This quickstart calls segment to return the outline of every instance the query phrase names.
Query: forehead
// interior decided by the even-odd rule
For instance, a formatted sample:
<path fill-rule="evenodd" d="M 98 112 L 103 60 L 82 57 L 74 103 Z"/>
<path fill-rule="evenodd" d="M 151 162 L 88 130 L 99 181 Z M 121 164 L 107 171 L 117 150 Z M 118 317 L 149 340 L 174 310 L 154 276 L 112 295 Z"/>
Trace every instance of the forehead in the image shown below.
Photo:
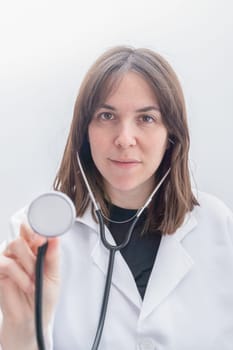
<path fill-rule="evenodd" d="M 158 100 L 155 92 L 152 87 L 152 83 L 150 83 L 139 73 L 130 71 L 123 74 L 114 74 L 108 78 L 108 79 L 102 87 L 102 93 L 100 94 L 99 105 L 104 103 L 122 102 L 130 102 L 134 101 L 135 104 L 141 104 L 139 103 L 150 104 L 158 104 Z"/>

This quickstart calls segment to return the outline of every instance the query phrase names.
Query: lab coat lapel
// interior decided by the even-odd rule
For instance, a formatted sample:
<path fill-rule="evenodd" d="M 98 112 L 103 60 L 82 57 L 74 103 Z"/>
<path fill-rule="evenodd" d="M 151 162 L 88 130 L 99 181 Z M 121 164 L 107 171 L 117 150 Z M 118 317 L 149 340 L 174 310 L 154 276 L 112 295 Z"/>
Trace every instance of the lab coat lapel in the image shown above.
<path fill-rule="evenodd" d="M 113 271 L 112 284 L 139 309 L 141 308 L 142 302 L 141 298 L 136 286 L 133 276 L 120 252 L 116 252 L 115 261 Z M 95 264 L 96 264 L 106 277 L 107 273 L 108 262 L 109 256 L 109 252 L 103 245 L 100 238 L 100 235 L 98 235 L 98 240 L 92 252 L 92 257 Z M 115 245 L 114 239 L 106 227 L 106 237 L 109 243 Z"/>
<path fill-rule="evenodd" d="M 184 248 L 181 241 L 196 225 L 196 219 L 190 214 L 189 214 L 181 228 L 173 235 L 167 235 L 163 236 L 160 245 L 155 262 L 146 291 L 143 302 L 140 318 L 142 319 L 148 316 L 163 300 L 170 295 L 182 280 L 192 267 L 193 261 Z"/>
<path fill-rule="evenodd" d="M 144 298 L 143 303 L 139 294 L 134 278 L 120 252 L 116 253 L 113 273 L 112 284 L 140 310 L 141 308 L 140 318 L 145 318 L 172 292 L 190 270 L 193 264 L 192 258 L 188 254 L 182 244 L 183 238 L 195 227 L 197 223 L 193 213 L 187 214 L 183 225 L 179 228 L 175 234 L 163 236 L 159 248 L 156 259 L 146 291 Z M 81 218 L 77 218 L 78 221 L 89 226 L 96 235 L 96 243 L 92 251 L 91 257 L 100 270 L 106 278 L 109 256 L 109 252 L 102 244 L 100 237 L 98 224 L 93 220 L 91 214 L 89 213 Z M 110 244 L 115 244 L 113 237 L 106 227 L 106 238 Z"/>

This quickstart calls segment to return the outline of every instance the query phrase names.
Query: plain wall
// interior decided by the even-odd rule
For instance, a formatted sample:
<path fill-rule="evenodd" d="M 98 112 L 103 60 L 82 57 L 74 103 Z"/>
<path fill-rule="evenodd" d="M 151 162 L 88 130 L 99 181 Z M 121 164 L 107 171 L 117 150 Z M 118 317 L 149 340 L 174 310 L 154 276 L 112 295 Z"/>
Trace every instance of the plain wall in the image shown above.
<path fill-rule="evenodd" d="M 0 119 L 0 206 L 1 210 L 0 231 L 0 241 L 9 233 L 9 218 L 17 210 L 28 203 L 37 195 L 52 188 L 52 183 L 62 155 L 72 116 L 74 103 L 80 83 L 90 65 L 105 50 L 113 46 L 122 44 L 150 48 L 160 53 L 172 64 L 178 75 L 183 87 L 187 105 L 191 139 L 190 164 L 197 188 L 215 194 L 233 209 L 233 189 L 232 185 L 233 167 L 232 163 L 233 141 L 232 133 L 233 129 L 233 85 L 233 29 L 232 18 L 233 8 L 232 1 L 199 0 L 191 1 L 183 0 L 139 1 L 133 0 L 103 1 L 44 1 L 9 0 L 1 3 L 0 24 Z"/>

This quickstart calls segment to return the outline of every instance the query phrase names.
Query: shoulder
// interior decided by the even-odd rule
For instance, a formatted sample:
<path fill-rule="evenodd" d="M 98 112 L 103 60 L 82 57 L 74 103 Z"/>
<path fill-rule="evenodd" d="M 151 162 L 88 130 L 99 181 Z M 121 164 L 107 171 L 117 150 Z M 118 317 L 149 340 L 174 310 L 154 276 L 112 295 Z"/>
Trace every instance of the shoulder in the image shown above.
<path fill-rule="evenodd" d="M 233 213 L 229 207 L 220 199 L 212 194 L 200 191 L 198 191 L 195 195 L 200 205 L 195 207 L 194 210 L 195 211 L 197 215 L 201 215 L 206 214 L 210 215 L 211 217 L 215 217 L 219 219 L 223 219 L 227 217 L 232 217 Z"/>
<path fill-rule="evenodd" d="M 204 229 L 206 233 L 207 231 L 218 234 L 220 231 L 223 235 L 224 231 L 227 235 L 231 234 L 230 235 L 233 241 L 233 212 L 222 200 L 215 196 L 211 194 L 199 191 L 196 195 L 196 197 L 200 205 L 199 206 L 195 206 L 192 213 L 196 217 L 198 227 Z"/>

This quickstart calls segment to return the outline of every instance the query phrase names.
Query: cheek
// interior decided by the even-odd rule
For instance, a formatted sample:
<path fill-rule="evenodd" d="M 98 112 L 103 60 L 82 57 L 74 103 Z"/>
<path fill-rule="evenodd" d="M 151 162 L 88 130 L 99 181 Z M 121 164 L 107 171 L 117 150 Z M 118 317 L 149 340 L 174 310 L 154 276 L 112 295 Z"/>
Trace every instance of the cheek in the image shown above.
<path fill-rule="evenodd" d="M 88 131 L 88 138 L 91 150 L 94 150 L 95 146 L 98 142 L 99 137 L 98 136 L 98 132 L 96 132 L 95 128 L 92 127 L 92 125 L 90 125 Z"/>
<path fill-rule="evenodd" d="M 109 148 L 108 142 L 107 139 L 107 135 L 103 135 L 103 133 L 98 131 L 98 129 L 89 127 L 88 134 L 89 141 L 92 158 L 96 165 L 98 165 L 98 164 L 101 160 L 102 155 L 104 155 Z"/>
<path fill-rule="evenodd" d="M 88 134 L 90 146 L 91 146 L 91 149 L 95 150 L 96 146 L 99 149 L 104 142 L 105 139 L 102 134 L 95 129 L 91 128 L 89 128 Z"/>
<path fill-rule="evenodd" d="M 148 136 L 146 146 L 148 152 L 151 156 L 154 155 L 154 157 L 159 157 L 163 156 L 168 147 L 168 135 L 166 130 L 162 131 L 164 132 L 157 133 L 157 135 L 151 135 L 151 137 Z"/>

